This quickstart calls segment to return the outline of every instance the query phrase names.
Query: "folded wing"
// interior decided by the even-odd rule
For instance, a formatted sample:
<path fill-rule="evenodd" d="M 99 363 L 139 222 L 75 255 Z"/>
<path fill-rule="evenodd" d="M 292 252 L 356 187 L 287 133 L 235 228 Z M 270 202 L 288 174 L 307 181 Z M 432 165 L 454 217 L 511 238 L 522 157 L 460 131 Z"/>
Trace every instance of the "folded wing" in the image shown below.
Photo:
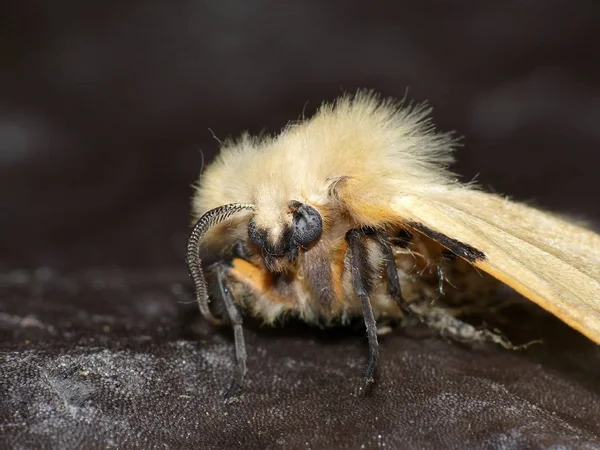
<path fill-rule="evenodd" d="M 461 187 L 438 189 L 418 195 L 399 196 L 395 198 L 393 207 L 409 227 L 436 240 L 479 268 L 490 274 L 549 311 L 594 341 L 600 344 L 600 236 L 559 216 L 508 200 L 496 195 Z"/>

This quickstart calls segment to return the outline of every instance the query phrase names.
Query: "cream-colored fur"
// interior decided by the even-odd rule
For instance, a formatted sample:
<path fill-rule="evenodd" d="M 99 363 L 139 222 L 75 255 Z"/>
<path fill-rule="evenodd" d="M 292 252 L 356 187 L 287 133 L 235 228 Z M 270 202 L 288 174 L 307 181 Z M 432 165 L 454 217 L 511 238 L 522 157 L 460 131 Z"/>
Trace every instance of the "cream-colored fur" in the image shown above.
<path fill-rule="evenodd" d="M 342 176 L 351 187 L 352 193 L 342 201 L 349 204 L 354 196 L 360 196 L 360 203 L 368 203 L 388 209 L 391 200 L 400 193 L 416 193 L 451 182 L 452 175 L 444 169 L 452 160 L 451 153 L 454 143 L 449 134 L 435 134 L 428 117 L 429 109 L 422 105 L 412 106 L 390 101 L 383 101 L 371 92 L 360 92 L 355 96 L 344 96 L 333 104 L 323 106 L 313 118 L 293 123 L 277 136 L 260 140 L 244 135 L 238 141 L 226 144 L 217 158 L 206 170 L 199 181 L 197 194 L 193 201 L 193 213 L 196 218 L 211 208 L 232 202 L 251 203 L 256 206 L 255 220 L 257 224 L 276 230 L 290 218 L 285 215 L 287 202 L 293 200 L 320 205 L 328 202 L 328 187 Z"/>
<path fill-rule="evenodd" d="M 255 206 L 253 217 L 256 225 L 269 231 L 270 239 L 275 241 L 293 218 L 287 203 L 293 199 L 316 207 L 324 219 L 323 237 L 314 248 L 301 254 L 297 275 L 296 298 L 288 304 L 269 305 L 269 296 L 255 291 L 254 313 L 271 321 L 286 311 L 294 311 L 308 321 L 322 315 L 340 316 L 360 314 L 360 304 L 353 293 L 347 270 L 342 273 L 343 296 L 330 309 L 319 311 L 304 283 L 306 273 L 317 271 L 323 258 L 344 266 L 344 261 L 332 261 L 348 229 L 360 226 L 408 228 L 413 221 L 481 251 L 486 257 L 474 264 L 525 295 L 600 344 L 600 236 L 551 214 L 480 191 L 469 185 L 459 184 L 446 167 L 451 161 L 454 142 L 448 134 L 436 133 L 428 118 L 429 109 L 380 99 L 372 93 L 364 91 L 352 96 L 344 96 L 331 105 L 324 105 L 313 118 L 292 123 L 277 136 L 259 139 L 245 135 L 237 141 L 226 143 L 220 154 L 200 178 L 193 201 L 193 215 L 196 219 L 208 210 L 228 203 L 249 203 Z M 237 216 L 207 235 L 208 244 L 225 245 L 236 239 L 247 239 L 248 213 Z M 396 306 L 379 291 L 372 298 L 377 315 L 390 315 Z"/>

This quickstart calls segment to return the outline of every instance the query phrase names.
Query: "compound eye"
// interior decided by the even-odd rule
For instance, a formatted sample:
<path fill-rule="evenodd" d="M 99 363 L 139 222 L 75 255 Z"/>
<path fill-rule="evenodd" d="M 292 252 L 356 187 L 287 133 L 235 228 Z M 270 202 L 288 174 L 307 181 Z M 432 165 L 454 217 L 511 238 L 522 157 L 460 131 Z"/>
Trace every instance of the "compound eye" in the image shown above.
<path fill-rule="evenodd" d="M 314 207 L 298 202 L 292 202 L 290 206 L 294 209 L 294 215 L 292 225 L 294 241 L 300 246 L 306 248 L 317 241 L 321 237 L 323 229 L 322 219 L 320 214 Z"/>

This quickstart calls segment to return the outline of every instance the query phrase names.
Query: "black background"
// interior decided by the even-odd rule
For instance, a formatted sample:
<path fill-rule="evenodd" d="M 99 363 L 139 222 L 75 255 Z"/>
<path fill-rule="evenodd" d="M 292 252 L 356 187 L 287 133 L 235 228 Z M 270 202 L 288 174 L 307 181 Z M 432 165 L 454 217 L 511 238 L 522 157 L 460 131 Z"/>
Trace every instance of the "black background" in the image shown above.
<path fill-rule="evenodd" d="M 598 397 L 598 351 L 555 323 L 579 347 L 548 347 L 524 358 L 493 348 L 475 354 L 435 338 L 415 341 L 400 334 L 384 344 L 381 382 L 388 396 L 336 406 L 332 396 L 348 396 L 336 380 L 357 380 L 366 350 L 359 333 L 330 342 L 331 334 L 314 341 L 311 331 L 283 334 L 251 330 L 249 340 L 272 356 L 262 356 L 250 346 L 250 388 L 239 414 L 226 419 L 218 396 L 231 371 L 230 337 L 203 324 L 185 324 L 196 315 L 184 306 L 191 292 L 183 261 L 193 182 L 218 149 L 217 140 L 243 131 L 277 131 L 289 121 L 346 91 L 369 86 L 385 95 L 430 101 L 438 127 L 466 136 L 454 170 L 492 190 L 597 223 L 600 219 L 597 182 L 600 136 L 600 4 L 593 1 L 461 1 L 341 2 L 216 1 L 44 2 L 4 2 L 0 10 L 0 270 L 0 326 L 6 374 L 1 385 L 5 396 L 0 428 L 17 445 L 109 446 L 219 447 L 247 440 L 258 447 L 309 448 L 376 446 L 508 446 L 592 443 L 600 434 L 592 406 L 576 415 L 581 402 Z M 103 384 L 109 376 L 93 364 L 105 348 L 117 378 L 144 367 L 143 358 L 150 358 L 156 390 L 131 394 L 135 376 L 115 392 Z M 74 412 L 65 423 L 60 407 L 70 403 L 94 410 L 93 426 Z M 405 376 L 417 381 L 414 403 L 392 381 Z M 184 384 L 192 399 L 184 406 L 174 403 L 168 391 Z M 517 389 L 509 376 L 517 365 L 533 379 Z M 183 358 L 202 358 L 198 370 L 179 370 Z M 78 373 L 95 367 L 98 379 L 77 382 Z M 481 389 L 465 393 L 464 376 L 474 376 Z M 384 402 L 392 402 L 384 423 L 373 419 Z M 283 366 L 289 360 L 309 365 L 309 374 Z M 450 400 L 431 404 L 431 393 L 441 389 Z M 479 401 L 491 405 L 487 415 L 473 408 Z M 500 399 L 486 383 L 511 392 Z M 514 414 L 501 412 L 519 402 L 524 401 Z M 479 372 L 477 361 L 496 369 Z M 192 416 L 205 410 L 213 412 L 195 421 Z M 131 424 L 130 428 L 111 427 L 120 420 Z M 334 368 L 318 375 L 326 360 Z M 60 357 L 74 370 L 61 371 Z M 437 368 L 436 376 L 417 374 Z M 547 405 L 543 399 L 565 394 Z M 67 439 L 76 429 L 80 440 Z M 292 409 L 271 410 L 282 403 Z"/>

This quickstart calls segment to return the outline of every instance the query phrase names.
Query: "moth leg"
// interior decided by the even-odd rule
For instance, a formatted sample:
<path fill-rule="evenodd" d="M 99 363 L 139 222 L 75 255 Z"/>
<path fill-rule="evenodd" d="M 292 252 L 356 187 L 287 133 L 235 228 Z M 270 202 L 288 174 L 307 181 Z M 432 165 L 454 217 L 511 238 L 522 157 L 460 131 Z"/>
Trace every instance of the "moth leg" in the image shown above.
<path fill-rule="evenodd" d="M 375 238 L 382 250 L 384 255 L 386 266 L 386 272 L 388 283 L 388 293 L 394 300 L 399 307 L 407 314 L 411 312 L 410 308 L 403 296 L 398 275 L 398 271 L 390 242 L 386 233 L 376 230 L 374 232 Z"/>
<path fill-rule="evenodd" d="M 530 345 L 541 341 L 532 341 L 523 345 L 514 345 L 504 336 L 497 330 L 493 331 L 486 329 L 479 329 L 453 316 L 450 310 L 443 308 L 422 305 L 420 306 L 414 306 L 415 312 L 419 319 L 432 329 L 440 333 L 442 336 L 449 337 L 459 342 L 491 342 L 500 345 L 506 349 L 515 350 L 526 348 Z"/>
<path fill-rule="evenodd" d="M 369 348 L 369 360 L 366 366 L 363 376 L 368 386 L 374 382 L 374 373 L 376 369 L 379 357 L 379 349 L 377 335 L 377 324 L 375 320 L 372 307 L 369 296 L 372 290 L 373 280 L 373 268 L 369 260 L 368 250 L 363 241 L 365 234 L 364 230 L 352 229 L 347 232 L 346 237 L 349 247 L 350 254 L 351 276 L 354 289 L 360 299 L 364 320 L 366 326 Z"/>
<path fill-rule="evenodd" d="M 239 257 L 235 257 L 228 263 L 218 263 L 214 264 L 220 294 L 227 314 L 234 328 L 236 359 L 236 373 L 225 396 L 227 402 L 233 400 L 243 385 L 244 378 L 247 371 L 246 365 L 247 355 L 242 328 L 242 317 L 239 305 L 229 287 L 227 282 L 236 281 L 251 292 L 264 297 L 276 304 L 285 303 L 286 299 L 282 297 L 272 290 L 270 277 L 262 270 L 251 263 Z"/>
<path fill-rule="evenodd" d="M 224 304 L 226 312 L 233 326 L 235 346 L 236 362 L 237 365 L 235 375 L 225 396 L 226 402 L 234 397 L 242 386 L 247 370 L 246 364 L 247 354 L 244 338 L 242 324 L 243 322 L 241 313 L 237 303 L 234 298 L 227 284 L 225 277 L 225 273 L 227 269 L 226 265 L 222 263 L 217 263 L 216 268 L 217 282 Z"/>

